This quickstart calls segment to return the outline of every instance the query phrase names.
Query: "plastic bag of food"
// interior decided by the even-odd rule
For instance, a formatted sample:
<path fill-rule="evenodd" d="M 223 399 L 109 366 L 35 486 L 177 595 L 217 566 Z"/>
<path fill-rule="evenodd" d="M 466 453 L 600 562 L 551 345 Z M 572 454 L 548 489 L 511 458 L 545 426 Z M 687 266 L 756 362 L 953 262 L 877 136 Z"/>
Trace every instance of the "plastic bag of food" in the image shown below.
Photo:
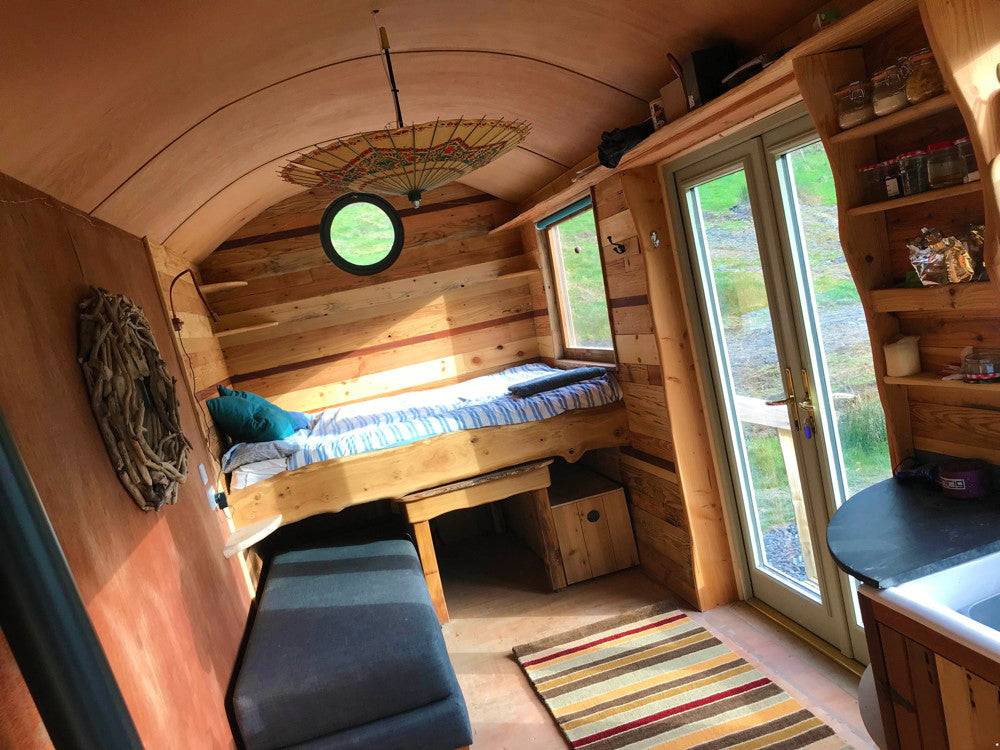
<path fill-rule="evenodd" d="M 925 286 L 973 281 L 978 266 L 967 241 L 954 236 L 945 236 L 936 229 L 922 228 L 921 236 L 907 243 L 911 263 L 921 282 Z"/>

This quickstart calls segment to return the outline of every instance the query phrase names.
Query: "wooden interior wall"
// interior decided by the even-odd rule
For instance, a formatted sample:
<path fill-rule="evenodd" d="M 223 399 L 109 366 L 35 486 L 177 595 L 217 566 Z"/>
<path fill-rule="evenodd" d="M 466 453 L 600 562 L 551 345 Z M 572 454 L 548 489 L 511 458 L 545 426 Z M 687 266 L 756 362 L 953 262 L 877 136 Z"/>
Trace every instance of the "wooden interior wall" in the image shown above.
<path fill-rule="evenodd" d="M 691 536 L 681 488 L 678 481 L 670 419 L 664 396 L 663 377 L 647 290 L 645 264 L 632 215 L 626 201 L 621 181 L 616 175 L 594 187 L 594 202 L 608 291 L 613 333 L 618 353 L 618 377 L 622 387 L 630 427 L 630 446 L 621 449 L 621 475 L 627 490 L 640 559 L 645 570 L 690 602 L 698 603 L 697 588 L 693 572 Z M 607 241 L 608 236 L 626 246 L 626 252 L 619 255 Z"/>
<path fill-rule="evenodd" d="M 517 230 L 490 235 L 488 231 L 509 219 L 514 211 L 509 203 L 456 183 L 427 194 L 419 210 L 411 209 L 403 198 L 392 198 L 403 218 L 405 242 L 401 258 L 390 268 L 374 276 L 355 276 L 340 270 L 326 259 L 318 238 L 318 226 L 331 194 L 302 193 L 280 202 L 253 219 L 199 266 L 204 282 L 247 281 L 247 286 L 214 294 L 209 303 L 221 317 L 218 329 L 231 332 L 221 338 L 230 383 L 258 393 L 286 408 L 309 411 L 415 388 L 432 387 L 491 372 L 539 357 L 534 318 L 545 311 L 534 308 L 528 284 L 537 274 L 524 254 Z M 199 396 L 209 394 L 218 380 L 198 378 Z M 263 324 L 271 326 L 237 333 L 232 330 Z"/>
<path fill-rule="evenodd" d="M 225 533 L 221 515 L 209 509 L 196 466 L 210 460 L 197 428 L 194 406 L 182 387 L 179 391 L 183 429 L 193 444 L 190 476 L 182 488 L 178 504 L 155 514 L 140 511 L 122 488 L 108 458 L 91 409 L 77 361 L 77 305 L 91 284 L 127 294 L 145 310 L 166 365 L 179 380 L 181 375 L 149 256 L 141 240 L 105 223 L 86 216 L 6 176 L 0 174 L 0 246 L 4 247 L 0 285 L 0 315 L 6 327 L 0 341 L 0 403 L 62 546 L 81 595 L 145 745 L 158 748 L 227 747 L 233 742 L 223 702 L 250 601 L 237 564 L 221 557 Z M 20 675 L 3 651 L 0 746 L 28 747 L 42 735 L 26 693 L 16 687 Z"/>
<path fill-rule="evenodd" d="M 219 339 L 214 335 L 212 318 L 194 285 L 201 280 L 197 269 L 185 258 L 167 247 L 147 241 L 164 306 L 171 318 L 175 315 L 183 323 L 180 332 L 173 332 L 184 376 L 183 383 L 198 405 L 197 414 L 203 435 L 214 456 L 220 455 L 222 444 L 204 404 L 204 398 L 199 399 L 196 394 L 196 384 L 225 382 L 228 378 L 228 371 Z M 187 270 L 193 272 L 179 278 L 171 294 L 171 283 L 176 276 Z"/>

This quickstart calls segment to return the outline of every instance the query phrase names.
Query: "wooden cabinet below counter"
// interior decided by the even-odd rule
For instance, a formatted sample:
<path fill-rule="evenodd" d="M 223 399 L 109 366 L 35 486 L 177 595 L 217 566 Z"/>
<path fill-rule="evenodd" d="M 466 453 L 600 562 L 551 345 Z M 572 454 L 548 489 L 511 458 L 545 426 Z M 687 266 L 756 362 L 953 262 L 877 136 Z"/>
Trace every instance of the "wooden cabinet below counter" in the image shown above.
<path fill-rule="evenodd" d="M 888 750 L 996 750 L 1000 745 L 1000 664 L 965 646 L 951 640 L 921 623 L 873 598 L 863 586 L 859 598 Z"/>

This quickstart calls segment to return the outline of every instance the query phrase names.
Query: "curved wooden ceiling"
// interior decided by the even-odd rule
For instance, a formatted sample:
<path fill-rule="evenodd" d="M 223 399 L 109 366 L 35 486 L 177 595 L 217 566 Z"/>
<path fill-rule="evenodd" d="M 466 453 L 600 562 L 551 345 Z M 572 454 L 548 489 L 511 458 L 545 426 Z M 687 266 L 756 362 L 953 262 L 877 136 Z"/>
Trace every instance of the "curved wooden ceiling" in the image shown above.
<path fill-rule="evenodd" d="M 404 115 L 408 122 L 455 116 L 502 115 L 530 120 L 534 129 L 523 147 L 468 177 L 470 186 L 513 200 L 521 199 L 595 149 L 601 131 L 645 118 L 647 105 L 669 73 L 664 52 L 683 54 L 721 35 L 753 48 L 821 3 L 777 0 L 754 4 L 752 18 L 738 0 L 692 2 L 584 0 L 426 0 L 422 2 L 331 0 L 178 0 L 168 3 L 123 3 L 112 0 L 72 3 L 11 0 L 0 14 L 0 45 L 5 51 L 0 90 L 6 111 L 0 125 L 0 170 L 131 232 L 168 244 L 194 259 L 201 258 L 252 216 L 295 191 L 275 174 L 284 157 L 323 140 L 385 125 L 394 118 L 369 10 L 381 7 L 380 20 L 390 32 Z"/>

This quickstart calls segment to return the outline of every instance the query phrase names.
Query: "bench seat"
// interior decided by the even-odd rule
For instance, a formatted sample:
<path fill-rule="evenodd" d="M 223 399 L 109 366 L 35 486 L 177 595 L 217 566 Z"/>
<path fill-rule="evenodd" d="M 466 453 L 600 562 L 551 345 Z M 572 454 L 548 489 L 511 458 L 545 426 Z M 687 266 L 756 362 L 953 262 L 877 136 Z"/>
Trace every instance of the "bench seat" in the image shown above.
<path fill-rule="evenodd" d="M 272 750 L 276 748 L 439 748 L 449 750 L 471 744 L 471 732 L 466 707 L 445 647 L 440 628 L 413 545 L 404 539 L 362 544 L 290 551 L 273 557 L 233 692 L 233 710 L 247 750 Z"/>

